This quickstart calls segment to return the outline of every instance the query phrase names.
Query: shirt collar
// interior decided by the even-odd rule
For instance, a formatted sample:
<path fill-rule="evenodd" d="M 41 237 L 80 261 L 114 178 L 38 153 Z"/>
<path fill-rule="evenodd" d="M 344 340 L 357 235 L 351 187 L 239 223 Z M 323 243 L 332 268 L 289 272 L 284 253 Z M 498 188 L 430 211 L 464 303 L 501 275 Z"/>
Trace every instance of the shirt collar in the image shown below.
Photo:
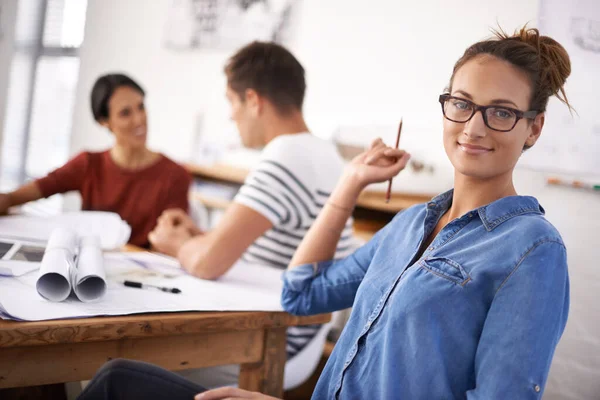
<path fill-rule="evenodd" d="M 521 215 L 530 213 L 544 215 L 545 211 L 536 198 L 529 196 L 509 196 L 497 200 L 491 203 L 474 210 L 479 216 L 487 231 L 491 231 L 504 222 L 514 217 Z M 448 191 L 437 196 L 430 201 L 427 205 L 428 209 L 433 209 L 437 212 L 442 213 L 449 209 L 452 203 L 453 189 Z"/>

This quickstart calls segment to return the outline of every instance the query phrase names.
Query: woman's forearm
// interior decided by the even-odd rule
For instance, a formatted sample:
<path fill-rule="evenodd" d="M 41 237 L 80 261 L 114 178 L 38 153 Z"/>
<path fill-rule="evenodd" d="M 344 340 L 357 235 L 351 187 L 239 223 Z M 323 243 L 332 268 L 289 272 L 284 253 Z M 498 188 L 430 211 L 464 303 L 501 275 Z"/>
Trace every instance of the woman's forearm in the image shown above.
<path fill-rule="evenodd" d="M 389 148 L 379 139 L 375 139 L 368 150 L 354 158 L 347 166 L 336 187 L 296 251 L 290 263 L 289 269 L 303 264 L 331 260 L 334 256 L 337 245 L 345 225 L 353 210 L 360 193 L 368 184 L 386 181 L 399 173 L 403 169 L 411 156 L 402 150 Z"/>
<path fill-rule="evenodd" d="M 291 260 L 289 268 L 308 263 L 329 260 L 334 257 L 337 245 L 348 219 L 351 215 L 362 187 L 351 175 L 345 174 L 339 182 L 321 211 L 302 241 Z"/>
<path fill-rule="evenodd" d="M 10 201 L 10 206 L 15 206 L 27 203 L 27 202 L 37 200 L 43 197 L 42 193 L 39 188 L 35 182 L 29 182 L 20 187 L 14 191 L 9 193 L 8 194 Z"/>

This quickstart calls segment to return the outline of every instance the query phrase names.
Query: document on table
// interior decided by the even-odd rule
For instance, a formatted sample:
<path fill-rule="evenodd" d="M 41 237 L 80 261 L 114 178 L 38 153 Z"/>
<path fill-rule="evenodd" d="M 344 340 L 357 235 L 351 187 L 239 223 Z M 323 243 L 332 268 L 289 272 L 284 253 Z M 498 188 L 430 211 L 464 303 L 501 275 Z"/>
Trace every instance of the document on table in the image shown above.
<path fill-rule="evenodd" d="M 47 242 L 53 230 L 60 228 L 68 228 L 74 231 L 80 236 L 100 236 L 101 246 L 104 250 L 119 249 L 128 242 L 131 232 L 130 226 L 116 213 L 96 211 L 79 211 L 65 213 L 47 217 L 19 215 L 4 216 L 0 218 L 0 230 L 2 237 L 31 241 Z"/>
<path fill-rule="evenodd" d="M 282 288 L 281 276 L 283 271 L 272 267 L 238 262 L 226 275 L 215 281 L 202 280 L 189 275 L 181 268 L 176 260 L 169 257 L 147 253 L 116 252 L 104 254 L 104 267 L 106 275 L 107 287 L 105 295 L 98 302 L 82 303 L 72 296 L 61 302 L 50 302 L 40 296 L 35 289 L 38 273 L 34 272 L 18 277 L 8 277 L 0 278 L 0 317 L 6 319 L 27 320 L 31 321 L 109 315 L 121 315 L 154 312 L 199 311 L 282 311 L 280 300 Z M 127 280 L 160 287 L 177 288 L 181 293 L 169 293 L 149 288 L 135 288 L 127 287 L 122 283 Z"/>
<path fill-rule="evenodd" d="M 11 239 L 9 238 L 0 237 L 0 276 L 20 276 L 39 269 L 42 258 L 45 250 L 45 246 L 38 243 Z"/>
<path fill-rule="evenodd" d="M 100 239 L 96 236 L 88 236 L 80 237 L 74 231 L 63 228 L 56 228 L 50 236 L 42 259 L 38 278 L 36 284 L 36 290 L 44 298 L 50 301 L 61 302 L 67 299 L 72 291 L 79 300 L 86 302 L 99 300 L 106 291 L 106 281 L 104 269 L 104 260 L 100 245 Z"/>

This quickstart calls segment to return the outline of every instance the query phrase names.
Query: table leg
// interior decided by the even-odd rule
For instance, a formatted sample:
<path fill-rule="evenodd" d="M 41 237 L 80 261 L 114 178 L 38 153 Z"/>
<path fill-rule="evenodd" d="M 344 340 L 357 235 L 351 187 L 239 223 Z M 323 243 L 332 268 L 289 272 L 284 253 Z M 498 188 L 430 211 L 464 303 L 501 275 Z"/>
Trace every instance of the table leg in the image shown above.
<path fill-rule="evenodd" d="M 286 361 L 286 327 L 281 328 L 273 328 L 265 330 L 265 341 L 263 359 L 261 363 L 243 364 L 241 365 L 239 381 L 239 387 L 247 390 L 260 392 L 272 396 L 281 398 L 283 395 L 283 387 L 284 369 Z"/>

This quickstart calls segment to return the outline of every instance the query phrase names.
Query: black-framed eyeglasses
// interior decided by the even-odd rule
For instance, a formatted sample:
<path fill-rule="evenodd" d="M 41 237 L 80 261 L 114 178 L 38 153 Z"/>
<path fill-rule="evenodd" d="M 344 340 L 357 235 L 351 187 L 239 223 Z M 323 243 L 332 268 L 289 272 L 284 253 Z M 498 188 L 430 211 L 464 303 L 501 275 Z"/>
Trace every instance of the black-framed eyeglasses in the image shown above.
<path fill-rule="evenodd" d="M 481 111 L 484 122 L 486 126 L 493 130 L 503 132 L 511 131 L 516 125 L 520 119 L 533 119 L 538 115 L 538 111 L 523 111 L 508 107 L 494 105 L 486 106 L 481 106 L 462 98 L 452 96 L 449 94 L 443 94 L 438 98 L 445 118 L 451 121 L 459 123 L 466 123 L 474 116 L 477 111 Z"/>

